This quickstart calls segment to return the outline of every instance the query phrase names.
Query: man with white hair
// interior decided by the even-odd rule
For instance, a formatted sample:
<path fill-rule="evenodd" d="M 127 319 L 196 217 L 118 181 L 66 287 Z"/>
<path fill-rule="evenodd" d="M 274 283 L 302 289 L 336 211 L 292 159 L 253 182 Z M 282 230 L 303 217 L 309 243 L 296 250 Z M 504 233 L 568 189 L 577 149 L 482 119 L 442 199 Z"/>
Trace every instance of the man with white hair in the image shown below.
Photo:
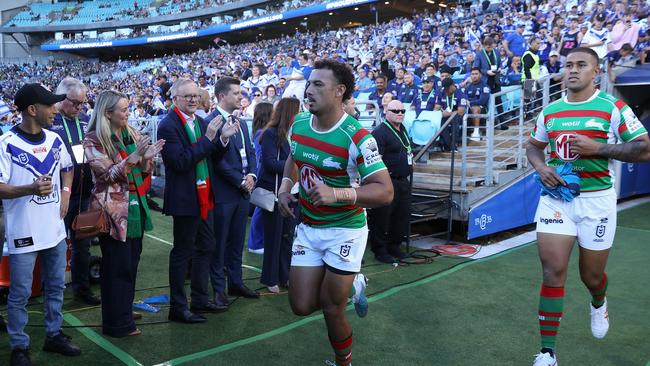
<path fill-rule="evenodd" d="M 87 131 L 89 116 L 82 112 L 87 100 L 88 88 L 80 80 L 70 77 L 65 77 L 59 84 L 55 93 L 66 95 L 64 100 L 56 104 L 57 113 L 50 129 L 58 134 L 63 141 L 75 165 L 73 183 L 71 188 L 70 205 L 65 220 L 65 224 L 72 250 L 71 263 L 71 282 L 75 298 L 88 305 L 99 305 L 102 301 L 90 289 L 89 279 L 90 239 L 77 239 L 74 231 L 71 227 L 73 222 L 80 210 L 85 211 L 88 207 L 93 184 L 91 172 L 88 165 L 84 164 L 82 142 Z M 83 171 L 83 183 L 81 175 Z"/>

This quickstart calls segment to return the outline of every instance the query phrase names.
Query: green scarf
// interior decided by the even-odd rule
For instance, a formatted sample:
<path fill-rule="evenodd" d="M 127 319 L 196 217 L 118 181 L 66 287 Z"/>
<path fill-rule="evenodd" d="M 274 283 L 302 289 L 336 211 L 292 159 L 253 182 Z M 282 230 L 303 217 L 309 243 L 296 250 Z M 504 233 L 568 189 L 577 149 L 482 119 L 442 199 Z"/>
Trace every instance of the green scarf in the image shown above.
<path fill-rule="evenodd" d="M 153 229 L 149 208 L 146 199 L 146 192 L 143 183 L 142 173 L 140 167 L 136 165 L 132 167 L 130 173 L 128 173 L 128 181 L 129 185 L 127 238 L 141 238 L 145 230 L 149 231 Z M 111 135 L 118 149 L 119 153 L 122 159 L 127 159 L 129 155 L 136 150 L 136 144 L 128 133 L 127 129 L 123 128 L 121 134 L 122 140 L 120 141 L 115 134 Z"/>

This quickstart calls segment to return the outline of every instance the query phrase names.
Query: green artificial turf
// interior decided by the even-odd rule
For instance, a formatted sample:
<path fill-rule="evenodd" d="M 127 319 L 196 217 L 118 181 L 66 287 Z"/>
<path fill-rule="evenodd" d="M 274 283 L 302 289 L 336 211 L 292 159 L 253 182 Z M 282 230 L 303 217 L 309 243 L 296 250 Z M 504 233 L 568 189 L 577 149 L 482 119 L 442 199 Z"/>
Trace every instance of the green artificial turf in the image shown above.
<path fill-rule="evenodd" d="M 537 306 L 541 273 L 536 246 L 532 244 L 480 261 L 438 257 L 431 263 L 394 268 L 389 265 L 379 264 L 367 254 L 364 272 L 369 275 L 370 313 L 365 319 L 358 319 L 352 310 L 347 311 L 354 330 L 354 365 L 524 365 L 532 363 L 533 355 L 538 352 Z M 43 339 L 43 328 L 31 327 L 27 330 L 32 337 L 32 360 L 39 365 L 78 365 L 161 364 L 212 365 L 324 365 L 324 360 L 332 357 L 324 322 L 318 313 L 301 319 L 291 313 L 285 293 L 256 300 L 238 299 L 227 313 L 208 315 L 208 324 L 191 325 L 166 323 L 167 308 L 156 314 L 146 313 L 140 324 L 143 336 L 119 339 L 102 337 L 100 328 L 66 329 L 83 351 L 82 357 L 71 358 L 43 353 L 40 349 Z M 619 214 L 616 242 L 611 254 L 607 270 L 610 281 L 608 294 L 611 324 L 610 332 L 604 340 L 593 339 L 589 329 L 589 294 L 580 281 L 577 269 L 577 249 L 573 255 L 566 289 L 565 312 L 558 339 L 558 361 L 564 365 L 646 365 L 650 359 L 648 340 L 649 319 L 644 316 L 650 299 L 646 284 L 650 274 L 647 263 L 647 237 L 650 233 L 650 223 L 643 220 L 650 210 L 650 205 L 642 205 Z M 167 265 L 170 246 L 147 236 L 140 265 L 136 299 L 167 293 Z M 101 324 L 100 308 L 84 309 L 82 305 L 68 299 L 65 305 L 67 321 L 93 325 Z M 151 234 L 165 241 L 171 241 L 171 219 L 156 215 L 156 230 Z M 0 364 L 8 364 L 9 351 L 7 335 L 0 336 Z M 244 269 L 248 287 L 260 288 L 256 270 Z M 261 269 L 261 256 L 245 253 L 244 263 Z M 30 317 L 30 325 L 42 324 L 42 315 L 34 312 Z M 37 303 L 29 310 L 41 311 Z M 66 299 L 72 295 L 67 289 Z"/>

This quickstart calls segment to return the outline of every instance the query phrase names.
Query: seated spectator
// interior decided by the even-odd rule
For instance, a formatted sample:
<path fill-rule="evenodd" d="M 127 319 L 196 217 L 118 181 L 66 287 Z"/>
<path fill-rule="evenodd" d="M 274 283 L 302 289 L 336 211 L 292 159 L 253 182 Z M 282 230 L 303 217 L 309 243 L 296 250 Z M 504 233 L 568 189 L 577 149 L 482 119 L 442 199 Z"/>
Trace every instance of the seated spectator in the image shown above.
<path fill-rule="evenodd" d="M 489 100 L 490 90 L 486 80 L 482 76 L 480 68 L 475 67 L 471 69 L 470 78 L 471 81 L 465 90 L 472 114 L 486 114 Z M 481 118 L 472 118 L 472 123 L 474 128 L 469 140 L 476 141 L 480 141 L 481 136 L 479 130 Z"/>
<path fill-rule="evenodd" d="M 520 84 L 521 80 L 521 58 L 517 56 L 512 58 L 512 61 L 508 68 L 506 73 L 506 77 L 503 83 L 505 85 L 516 85 Z"/>
<path fill-rule="evenodd" d="M 359 67 L 358 70 L 358 79 L 355 84 L 355 88 L 360 92 L 369 92 L 374 87 L 374 83 L 372 81 L 367 75 L 366 69 L 363 67 Z"/>
<path fill-rule="evenodd" d="M 628 70 L 636 64 L 637 59 L 634 54 L 634 50 L 630 44 L 626 43 L 617 51 L 612 51 L 606 56 L 609 61 L 608 68 L 608 73 L 610 81 L 614 82 L 617 76 L 624 72 Z"/>
<path fill-rule="evenodd" d="M 279 95 L 277 95 L 277 91 L 276 87 L 272 84 L 268 84 L 265 89 L 264 94 L 263 101 L 266 102 L 270 103 L 274 105 L 281 99 Z"/>
<path fill-rule="evenodd" d="M 422 82 L 422 90 L 418 92 L 418 94 L 411 105 L 411 109 L 416 111 L 416 115 L 419 115 L 423 111 L 433 111 L 435 106 L 435 100 L 436 92 L 433 87 L 434 83 L 433 77 L 425 76 Z"/>
<path fill-rule="evenodd" d="M 443 150 L 448 151 L 455 149 L 460 142 L 460 135 L 462 127 L 462 117 L 467 106 L 467 101 L 463 92 L 456 85 L 451 78 L 445 78 L 442 82 L 442 89 L 437 93 L 435 103 L 435 110 L 441 110 L 443 116 L 442 123 L 446 122 L 448 118 L 455 111 L 457 113 L 448 126 L 443 131 L 440 136 Z"/>

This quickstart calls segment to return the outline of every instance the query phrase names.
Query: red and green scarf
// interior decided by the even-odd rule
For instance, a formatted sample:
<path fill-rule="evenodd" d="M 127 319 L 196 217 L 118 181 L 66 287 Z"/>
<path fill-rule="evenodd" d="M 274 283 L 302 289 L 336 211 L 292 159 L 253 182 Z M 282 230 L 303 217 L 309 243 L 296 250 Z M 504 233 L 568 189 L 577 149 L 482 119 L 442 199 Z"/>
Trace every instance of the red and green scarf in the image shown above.
<path fill-rule="evenodd" d="M 209 211 L 214 207 L 214 201 L 208 167 L 207 160 L 203 159 L 196 164 L 196 187 L 200 211 L 200 215 L 203 220 L 207 220 Z M 187 122 L 183 115 L 178 108 L 174 106 L 173 110 L 180 119 L 190 141 L 193 146 L 201 139 L 201 132 L 198 120 L 195 117 L 193 129 Z"/>
<path fill-rule="evenodd" d="M 127 234 L 127 238 L 141 238 L 145 230 L 149 231 L 153 229 L 153 226 L 146 198 L 146 188 L 143 182 L 141 168 L 137 165 L 132 167 L 130 171 L 127 175 L 129 185 Z M 129 155 L 136 150 L 136 144 L 129 134 L 126 128 L 123 128 L 121 132 L 121 140 L 113 133 L 112 138 L 118 148 L 119 155 L 124 159 L 127 159 Z"/>

